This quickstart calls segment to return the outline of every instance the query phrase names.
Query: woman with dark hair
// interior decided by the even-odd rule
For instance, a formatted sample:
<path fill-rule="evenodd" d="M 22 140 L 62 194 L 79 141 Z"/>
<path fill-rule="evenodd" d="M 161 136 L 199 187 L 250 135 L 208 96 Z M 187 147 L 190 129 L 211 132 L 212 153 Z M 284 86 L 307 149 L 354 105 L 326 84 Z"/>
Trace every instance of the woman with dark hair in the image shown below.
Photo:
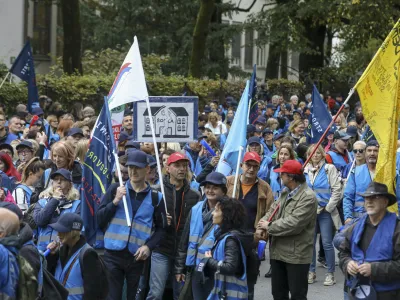
<path fill-rule="evenodd" d="M 241 202 L 229 197 L 219 198 L 213 214 L 213 224 L 220 226 L 215 233 L 215 241 L 213 249 L 205 253 L 204 266 L 204 272 L 214 284 L 207 299 L 221 299 L 220 296 L 229 295 L 229 299 L 248 299 L 248 291 L 246 267 L 246 256 L 244 248 L 252 244 L 253 240 L 252 236 L 247 234 L 241 230 L 245 227 L 246 217 L 245 209 Z"/>

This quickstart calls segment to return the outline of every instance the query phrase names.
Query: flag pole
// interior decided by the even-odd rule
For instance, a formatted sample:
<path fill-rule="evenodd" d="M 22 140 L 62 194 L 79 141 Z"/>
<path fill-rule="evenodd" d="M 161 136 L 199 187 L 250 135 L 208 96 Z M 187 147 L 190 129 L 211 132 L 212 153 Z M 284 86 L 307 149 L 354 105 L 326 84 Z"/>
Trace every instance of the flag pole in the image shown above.
<path fill-rule="evenodd" d="M 351 97 L 354 93 L 354 88 L 352 88 L 349 92 L 347 97 L 345 101 L 339 109 L 335 116 L 332 119 L 330 123 L 323 134 L 320 138 L 318 142 L 311 153 L 308 157 L 304 164 L 303 163 L 303 168 L 307 165 L 317 150 L 319 146 L 323 141 L 326 136 L 337 118 L 341 112 L 344 108 L 344 107 L 350 99 Z"/>
<path fill-rule="evenodd" d="M 244 147 L 240 146 L 239 151 L 237 164 L 236 169 L 234 184 L 233 193 L 232 198 L 235 198 L 236 194 L 236 191 L 239 174 L 239 170 L 241 161 L 242 151 L 243 153 L 243 148 Z"/>
<path fill-rule="evenodd" d="M 166 202 L 164 188 L 163 179 L 160 162 L 158 150 L 155 133 L 153 121 L 153 116 L 152 116 L 150 104 L 148 96 L 147 96 L 145 100 L 147 108 L 150 121 L 150 125 L 152 133 L 152 137 L 155 151 L 157 166 L 159 177 L 160 186 L 162 195 L 163 195 L 163 200 L 165 207 L 166 214 L 168 212 Z"/>
<path fill-rule="evenodd" d="M 122 175 L 119 163 L 119 159 L 118 155 L 116 151 L 116 146 L 114 138 L 114 136 L 111 136 L 112 143 L 113 147 L 113 153 L 115 160 L 116 167 L 120 186 L 121 188 L 123 185 Z M 126 196 L 124 194 L 123 197 L 123 203 L 127 224 L 128 227 L 131 227 L 131 221 L 127 204 Z M 108 99 L 105 95 L 104 99 L 106 112 L 108 120 L 110 134 L 112 134 L 111 116 L 108 104 Z"/>
<path fill-rule="evenodd" d="M 0 85 L 0 89 L 1 89 L 3 85 L 7 79 L 7 78 L 10 74 L 10 72 L 7 72 L 7 73 L 2 82 Z"/>

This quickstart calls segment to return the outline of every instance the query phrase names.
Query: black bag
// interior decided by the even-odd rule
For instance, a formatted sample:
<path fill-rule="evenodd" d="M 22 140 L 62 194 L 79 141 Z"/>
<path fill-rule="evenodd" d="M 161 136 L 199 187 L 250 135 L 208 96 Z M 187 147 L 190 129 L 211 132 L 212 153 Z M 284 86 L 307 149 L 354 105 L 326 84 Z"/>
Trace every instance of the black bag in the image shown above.
<path fill-rule="evenodd" d="M 35 206 L 40 204 L 34 203 L 29 206 L 29 207 L 26 211 L 23 217 L 23 221 L 29 225 L 32 229 L 33 230 L 37 229 L 38 226 L 34 220 L 33 214 L 34 212 Z"/>
<path fill-rule="evenodd" d="M 261 262 L 258 257 L 258 255 L 256 249 L 252 249 L 250 253 L 249 253 L 246 258 L 246 262 L 247 282 L 250 283 L 255 284 L 260 274 L 260 268 Z"/>

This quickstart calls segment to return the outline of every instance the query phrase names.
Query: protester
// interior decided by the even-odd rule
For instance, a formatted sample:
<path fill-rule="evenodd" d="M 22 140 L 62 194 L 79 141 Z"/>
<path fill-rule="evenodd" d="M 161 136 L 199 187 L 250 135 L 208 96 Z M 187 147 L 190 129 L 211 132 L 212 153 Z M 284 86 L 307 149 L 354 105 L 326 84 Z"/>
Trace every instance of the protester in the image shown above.
<path fill-rule="evenodd" d="M 272 158 L 266 155 L 264 155 L 265 151 L 263 146 L 261 143 L 260 138 L 256 137 L 252 137 L 248 139 L 247 144 L 247 149 L 245 149 L 249 152 L 255 152 L 260 156 L 261 162 L 258 170 L 257 177 L 261 178 L 262 180 L 267 181 L 267 176 L 269 172 L 269 169 L 272 164 Z"/>
<path fill-rule="evenodd" d="M 333 144 L 329 150 L 326 155 L 326 159 L 327 163 L 332 164 L 340 171 L 349 163 L 352 162 L 353 159 L 351 155 L 347 150 L 348 146 L 348 141 L 352 137 L 343 132 L 336 131 L 333 136 Z"/>
<path fill-rule="evenodd" d="M 22 180 L 21 179 L 21 176 L 15 168 L 13 164 L 12 159 L 7 154 L 3 153 L 0 152 L 0 170 L 6 174 L 13 182 Z"/>
<path fill-rule="evenodd" d="M 316 215 L 318 203 L 314 192 L 308 187 L 299 162 L 292 160 L 288 160 L 279 168 L 274 170 L 274 172 L 280 173 L 282 181 L 286 188 L 281 194 L 278 200 L 274 202 L 268 212 L 260 221 L 257 228 L 256 237 L 261 238 L 269 237 L 270 243 L 270 251 L 272 274 L 271 288 L 274 299 L 288 299 L 290 294 L 292 299 L 307 299 L 308 285 L 307 279 L 310 265 L 312 258 L 313 238 L 315 234 L 315 229 Z M 278 205 L 281 207 L 276 215 L 270 221 L 269 219 Z M 296 245 L 295 250 L 292 245 Z"/>
<path fill-rule="evenodd" d="M 109 273 L 109 299 L 119 300 L 122 296 L 122 291 L 125 278 L 129 287 L 127 295 L 128 300 L 135 299 L 137 289 L 144 265 L 144 261 L 149 258 L 152 250 L 159 244 L 165 233 L 166 223 L 166 213 L 162 194 L 153 191 L 145 181 L 145 177 L 149 167 L 146 153 L 138 150 L 129 152 L 127 162 L 129 179 L 124 186 L 119 186 L 119 182 L 112 184 L 103 197 L 97 213 L 98 226 L 105 232 L 104 239 L 105 252 L 104 261 Z M 125 195 L 132 226 L 127 226 L 124 207 L 122 199 Z"/>
<path fill-rule="evenodd" d="M 344 169 L 342 173 L 342 177 L 346 180 L 348 176 L 353 168 L 365 164 L 366 162 L 365 154 L 366 144 L 364 141 L 356 141 L 352 147 L 353 149 L 354 159 L 353 163 L 349 163 Z"/>
<path fill-rule="evenodd" d="M 339 265 L 345 275 L 347 286 L 350 295 L 354 297 L 355 293 L 361 294 L 364 292 L 366 296 L 372 295 L 376 293 L 375 297 L 372 296 L 368 299 L 391 300 L 400 298 L 400 252 L 398 246 L 400 243 L 400 230 L 399 221 L 395 214 L 387 211 L 387 207 L 397 203 L 396 197 L 388 192 L 387 186 L 383 184 L 371 181 L 364 193 L 359 195 L 364 198 L 365 209 L 367 213 L 346 229 L 343 233 L 343 239 L 338 243 L 339 255 L 340 260 Z"/>
<path fill-rule="evenodd" d="M 125 111 L 124 116 L 122 123 L 123 130 L 129 135 L 131 136 L 133 131 L 133 120 L 131 111 L 127 110 L 129 111 Z"/>
<path fill-rule="evenodd" d="M 66 136 L 66 140 L 73 149 L 75 150 L 77 144 L 81 139 L 85 138 L 82 129 L 78 128 L 71 128 L 68 132 Z"/>
<path fill-rule="evenodd" d="M 18 139 L 18 136 L 14 135 L 16 134 L 10 133 L 8 132 L 6 127 L 5 125 L 6 121 L 6 117 L 4 113 L 0 113 L 0 144 L 5 143 L 5 144 L 9 144 L 14 140 Z"/>
<path fill-rule="evenodd" d="M 304 173 L 308 185 L 315 193 L 318 201 L 317 220 L 315 231 L 313 259 L 310 268 L 308 279 L 309 284 L 314 283 L 316 278 L 316 251 L 315 246 L 316 236 L 319 231 L 325 255 L 328 269 L 323 285 L 330 286 L 336 283 L 334 276 L 335 268 L 335 254 L 332 242 L 333 240 L 333 226 L 337 230 L 342 226 L 337 208 L 337 204 L 341 201 L 341 181 L 338 172 L 334 166 L 325 162 L 325 153 L 321 145 L 319 146 L 311 159 L 310 163 L 305 167 Z M 316 145 L 311 145 L 308 150 L 307 155 L 310 156 Z"/>

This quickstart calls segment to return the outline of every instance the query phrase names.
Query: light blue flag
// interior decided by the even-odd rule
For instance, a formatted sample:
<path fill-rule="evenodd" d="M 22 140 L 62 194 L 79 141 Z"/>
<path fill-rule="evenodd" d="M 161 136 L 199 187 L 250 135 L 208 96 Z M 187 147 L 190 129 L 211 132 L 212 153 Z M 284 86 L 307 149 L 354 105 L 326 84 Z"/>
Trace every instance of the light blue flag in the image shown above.
<path fill-rule="evenodd" d="M 243 156 L 245 152 L 246 143 L 247 143 L 246 137 L 248 112 L 249 96 L 249 82 L 248 80 L 245 89 L 243 93 L 237 110 L 224 147 L 221 155 L 220 160 L 217 166 L 216 171 L 221 173 L 226 176 L 231 175 L 235 172 L 238 161 L 242 161 Z M 244 147 L 243 148 L 242 156 L 238 158 L 240 146 Z"/>

